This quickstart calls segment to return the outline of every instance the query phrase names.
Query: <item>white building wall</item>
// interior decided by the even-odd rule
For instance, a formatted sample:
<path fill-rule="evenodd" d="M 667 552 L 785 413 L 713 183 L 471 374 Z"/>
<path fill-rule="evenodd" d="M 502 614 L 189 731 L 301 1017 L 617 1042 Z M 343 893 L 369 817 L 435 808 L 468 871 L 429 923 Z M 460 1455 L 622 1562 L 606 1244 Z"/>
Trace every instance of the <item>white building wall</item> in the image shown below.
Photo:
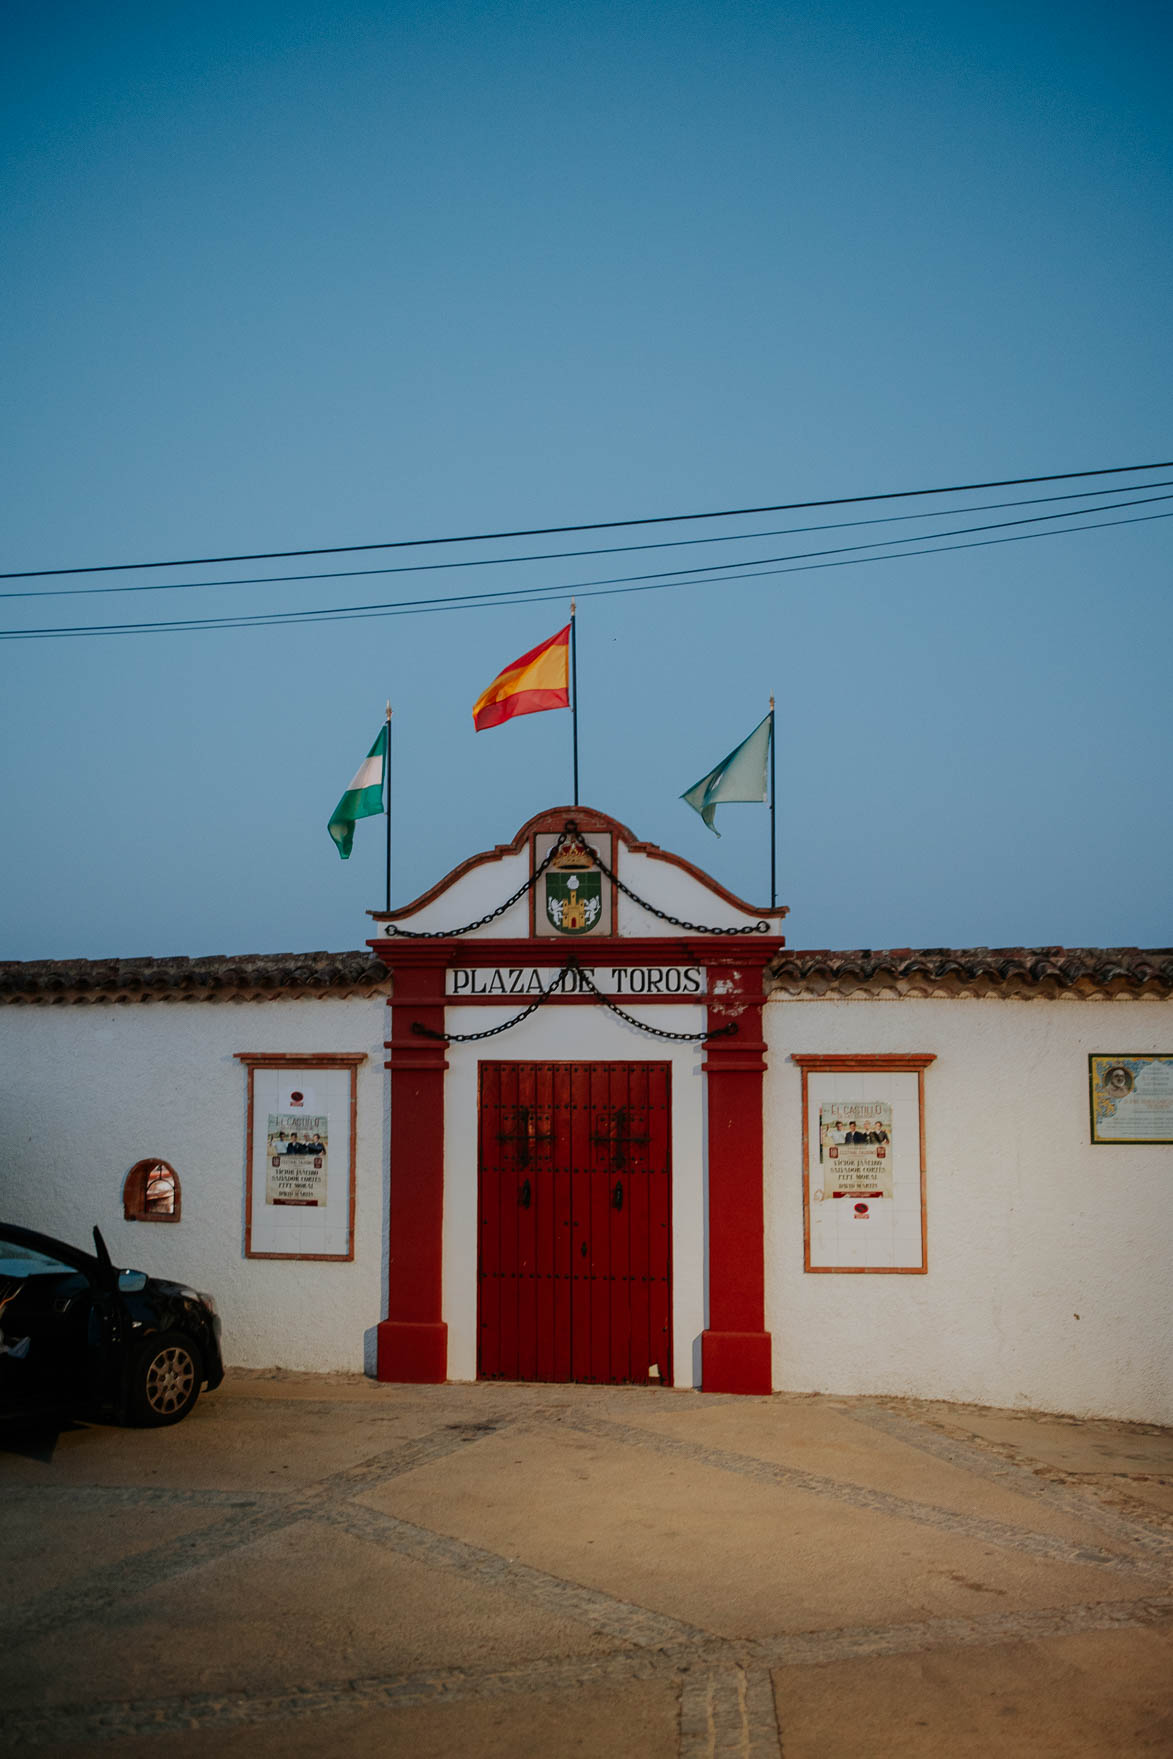
<path fill-rule="evenodd" d="M 1091 1146 L 1088 1131 L 1087 1054 L 1173 1049 L 1173 1012 L 1166 1001 L 870 999 L 771 1002 L 764 1011 L 770 1062 L 765 1081 L 767 1325 L 774 1337 L 774 1386 L 790 1390 L 903 1395 L 1173 1423 L 1168 1307 L 1173 1249 L 1173 1147 Z M 84 1245 L 96 1221 L 119 1262 L 211 1290 L 220 1302 L 229 1363 L 322 1370 L 371 1368 L 374 1326 L 386 1312 L 387 1148 L 386 1006 L 382 998 L 2 1007 L 0 1011 L 0 1215 Z M 801 1080 L 791 1052 L 935 1052 L 926 1076 L 928 1275 L 806 1275 L 802 1269 Z M 497 1041 L 451 1049 L 446 1106 L 445 1304 L 454 1379 L 475 1375 L 476 1233 L 476 1062 L 484 1057 L 670 1060 L 673 1070 L 674 1361 L 677 1384 L 694 1382 L 705 1309 L 705 1124 L 699 1047 L 650 1040 L 597 1008 L 547 1009 Z M 366 1051 L 359 1073 L 354 1263 L 245 1260 L 243 1256 L 246 1073 L 233 1054 L 240 1052 Z M 128 1167 L 150 1154 L 171 1160 L 182 1180 L 183 1220 L 176 1226 L 124 1222 L 120 1194 Z M 482 1030 L 512 1010 L 452 1009 L 451 1031 Z M 654 1022 L 671 1030 L 696 1030 L 700 1008 L 657 1007 Z"/>
<path fill-rule="evenodd" d="M 0 1110 L 0 1215 L 92 1250 L 91 1228 L 98 1223 L 116 1263 L 207 1290 L 215 1296 L 222 1316 L 225 1360 L 234 1365 L 361 1371 L 374 1346 L 363 1338 L 386 1312 L 386 1139 L 385 1004 L 382 998 L 308 998 L 277 1001 L 0 1007 L 0 1062 L 5 1072 Z M 358 1068 L 354 1262 L 269 1261 L 244 1258 L 244 1174 L 247 1074 L 234 1052 L 310 1052 L 365 1051 L 369 1060 Z M 168 1159 L 181 1178 L 182 1218 L 178 1225 L 124 1221 L 121 1189 L 129 1167 L 149 1155 Z"/>
<path fill-rule="evenodd" d="M 625 844 L 621 844 L 619 874 L 624 883 L 640 897 L 648 899 L 668 915 L 706 927 L 751 926 L 761 920 L 755 911 L 739 909 L 670 861 L 633 851 Z M 634 900 L 620 892 L 619 901 L 618 930 L 621 936 L 661 937 L 679 936 L 681 930 L 653 915 Z M 771 932 L 779 931 L 780 920 L 775 916 Z"/>
<path fill-rule="evenodd" d="M 1146 1000 L 860 999 L 770 1002 L 765 1011 L 770 1067 L 766 1084 L 766 1322 L 773 1335 L 774 1386 L 790 1390 L 910 1396 L 1173 1423 L 1169 1306 L 1173 1252 L 1173 1147 L 1092 1146 L 1089 1140 L 1088 1053 L 1173 1050 L 1173 1008 Z M 928 1275 L 809 1274 L 803 1271 L 801 1077 L 789 1055 L 803 1053 L 935 1052 L 937 1060 L 925 1071 Z"/>

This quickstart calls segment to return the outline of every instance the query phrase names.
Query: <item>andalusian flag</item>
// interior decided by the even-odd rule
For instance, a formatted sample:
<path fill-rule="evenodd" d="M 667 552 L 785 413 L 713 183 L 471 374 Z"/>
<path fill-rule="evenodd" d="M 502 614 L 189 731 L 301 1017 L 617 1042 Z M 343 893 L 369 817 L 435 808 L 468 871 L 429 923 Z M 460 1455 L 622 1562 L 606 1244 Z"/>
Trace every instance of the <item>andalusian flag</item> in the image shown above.
<path fill-rule="evenodd" d="M 499 674 L 477 700 L 472 711 L 476 730 L 488 730 L 515 716 L 569 707 L 568 652 L 572 627 L 568 626 L 512 663 Z"/>
<path fill-rule="evenodd" d="M 367 757 L 356 773 L 340 800 L 329 822 L 328 829 L 343 859 L 349 858 L 352 847 L 355 822 L 362 817 L 383 814 L 383 786 L 388 743 L 389 725 L 384 723 Z"/>
<path fill-rule="evenodd" d="M 701 814 L 706 825 L 719 836 L 714 823 L 716 805 L 726 802 L 766 802 L 768 797 L 767 782 L 767 766 L 773 729 L 773 709 L 746 739 L 717 766 L 680 797 Z"/>

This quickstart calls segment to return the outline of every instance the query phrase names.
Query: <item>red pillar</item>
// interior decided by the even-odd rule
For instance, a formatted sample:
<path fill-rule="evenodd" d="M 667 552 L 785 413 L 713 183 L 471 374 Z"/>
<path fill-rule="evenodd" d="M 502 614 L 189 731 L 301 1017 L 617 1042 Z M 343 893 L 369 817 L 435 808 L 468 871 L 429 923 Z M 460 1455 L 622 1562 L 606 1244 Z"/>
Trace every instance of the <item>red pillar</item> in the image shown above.
<path fill-rule="evenodd" d="M 704 1068 L 707 1078 L 708 1162 L 709 1325 L 702 1335 L 702 1386 L 705 1391 L 751 1394 L 769 1393 L 772 1386 L 771 1338 L 764 1324 L 763 1095 L 766 1047 L 762 1035 L 763 981 L 762 960 L 708 965 L 708 1024 L 710 1032 L 736 1021 L 737 1033 L 707 1041 Z"/>
<path fill-rule="evenodd" d="M 447 1063 L 445 1042 L 411 1031 L 416 1022 L 437 1032 L 444 1031 L 445 960 L 437 960 L 434 950 L 396 947 L 393 959 L 394 991 L 390 1006 L 392 1029 L 388 1043 L 390 1079 L 390 1192 L 388 1317 L 377 1327 L 377 1378 L 385 1382 L 443 1383 L 447 1376 L 447 1327 L 442 1317 L 442 1240 L 444 1185 L 444 1092 Z"/>

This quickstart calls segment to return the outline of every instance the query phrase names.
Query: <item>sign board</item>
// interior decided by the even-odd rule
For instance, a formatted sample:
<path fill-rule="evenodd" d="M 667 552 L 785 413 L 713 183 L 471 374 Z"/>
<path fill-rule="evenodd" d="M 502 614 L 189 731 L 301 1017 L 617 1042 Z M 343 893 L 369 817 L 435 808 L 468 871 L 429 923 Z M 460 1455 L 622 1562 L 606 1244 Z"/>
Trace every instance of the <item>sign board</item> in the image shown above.
<path fill-rule="evenodd" d="M 529 1000 L 549 992 L 559 995 L 591 994 L 590 984 L 607 996 L 632 998 L 667 997 L 683 1001 L 702 999 L 707 989 L 707 972 L 704 966 L 639 966 L 623 967 L 583 967 L 582 973 L 573 969 L 552 967 L 450 968 L 446 973 L 446 995 L 451 999 L 518 998 Z"/>

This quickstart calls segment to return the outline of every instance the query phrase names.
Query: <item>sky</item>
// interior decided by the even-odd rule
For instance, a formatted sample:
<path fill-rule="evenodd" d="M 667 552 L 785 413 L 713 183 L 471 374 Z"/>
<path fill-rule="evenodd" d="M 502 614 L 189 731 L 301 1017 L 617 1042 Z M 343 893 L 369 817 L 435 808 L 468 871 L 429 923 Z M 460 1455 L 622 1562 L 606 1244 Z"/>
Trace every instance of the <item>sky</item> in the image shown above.
<path fill-rule="evenodd" d="M 0 572 L 18 572 L 394 542 L 793 504 L 1143 464 L 1171 459 L 1169 13 L 1159 4 L 644 3 L 217 3 L 172 6 L 13 1 L 4 11 L 0 140 L 7 248 L 0 297 L 4 509 Z M 394 904 L 571 795 L 569 714 L 537 714 L 476 734 L 470 707 L 497 671 L 565 623 L 576 584 L 582 797 L 760 906 L 769 896 L 769 814 L 759 805 L 720 808 L 717 840 L 679 797 L 777 704 L 777 885 L 793 947 L 1169 944 L 1171 684 L 1173 501 L 985 532 L 982 547 L 946 549 L 931 534 L 1173 493 L 1172 467 L 1117 477 L 582 534 L 256 563 L 3 580 L 3 640 L 0 957 L 18 959 L 301 951 L 361 946 L 383 897 L 383 820 L 360 823 L 351 860 L 340 862 L 325 823 L 393 702 Z M 330 621 L 23 639 L 21 630 L 315 610 L 491 592 L 503 599 Z M 896 537 L 915 540 L 848 562 L 715 582 L 713 568 Z M 708 565 L 703 576 L 613 593 L 589 584 Z M 274 575 L 427 565 L 431 570 L 294 582 Z M 1098 498 L 978 511 L 999 503 L 1093 488 Z M 703 539 L 693 546 L 574 557 L 566 551 Z M 914 513 L 895 525 L 802 529 Z"/>

